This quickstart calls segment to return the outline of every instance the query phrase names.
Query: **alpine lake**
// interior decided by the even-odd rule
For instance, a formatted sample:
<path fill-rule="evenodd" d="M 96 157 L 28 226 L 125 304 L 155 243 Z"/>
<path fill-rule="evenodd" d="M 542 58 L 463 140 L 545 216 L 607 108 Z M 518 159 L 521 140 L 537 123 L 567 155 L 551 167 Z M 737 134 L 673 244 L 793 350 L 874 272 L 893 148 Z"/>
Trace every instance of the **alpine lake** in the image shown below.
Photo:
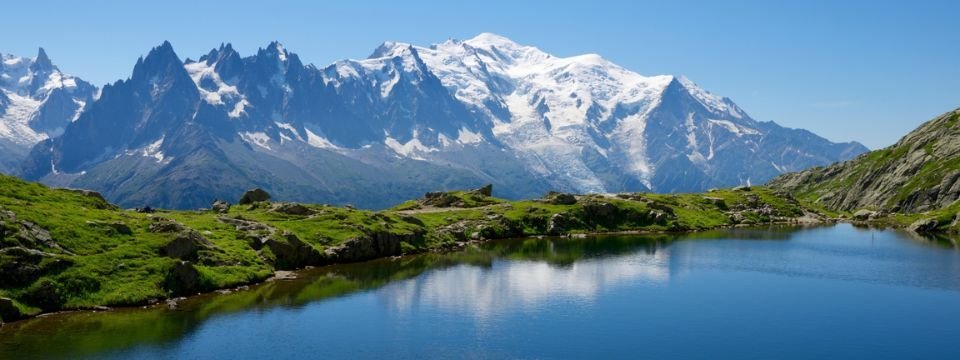
<path fill-rule="evenodd" d="M 296 278 L 272 281 L 232 291 L 193 296 L 172 306 L 162 303 L 150 307 L 61 313 L 8 324 L 0 329 L 0 359 L 68 358 L 115 359 L 488 358 L 643 358 L 710 359 L 719 357 L 745 359 L 960 359 L 960 251 L 952 238 L 926 238 L 898 231 L 839 224 L 817 227 L 783 227 L 727 229 L 689 234 L 613 235 L 578 238 L 531 238 L 491 241 L 458 253 L 433 253 L 317 268 L 295 272 Z"/>

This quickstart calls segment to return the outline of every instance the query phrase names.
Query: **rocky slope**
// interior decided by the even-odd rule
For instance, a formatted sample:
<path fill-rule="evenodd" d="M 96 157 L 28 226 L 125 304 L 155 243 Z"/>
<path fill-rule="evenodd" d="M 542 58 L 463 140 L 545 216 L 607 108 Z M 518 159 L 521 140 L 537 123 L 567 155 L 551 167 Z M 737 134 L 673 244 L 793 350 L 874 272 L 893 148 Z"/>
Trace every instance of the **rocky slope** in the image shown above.
<path fill-rule="evenodd" d="M 204 211 L 122 210 L 104 200 L 97 192 L 57 189 L 0 175 L 0 319 L 7 321 L 48 311 L 145 304 L 173 297 L 258 282 L 273 276 L 275 271 L 436 250 L 460 249 L 475 241 L 518 236 L 583 234 L 587 232 L 699 230 L 733 225 L 796 221 L 811 214 L 788 195 L 761 188 L 715 191 L 708 194 L 665 195 L 637 193 L 582 196 L 555 192 L 539 200 L 509 201 L 491 197 L 491 187 L 468 191 L 436 192 L 385 211 L 376 212 L 329 206 L 270 201 L 266 192 L 245 194 L 237 206 L 220 200 Z"/>
<path fill-rule="evenodd" d="M 771 182 L 770 186 L 793 192 L 800 198 L 835 210 L 848 211 L 868 209 L 902 213 L 918 213 L 936 210 L 953 205 L 960 196 L 960 124 L 960 109 L 943 114 L 923 124 L 890 147 L 864 154 L 852 160 L 825 167 L 820 167 L 781 176 Z"/>
<path fill-rule="evenodd" d="M 430 190 L 473 187 L 494 182 L 500 197 L 529 198 L 550 190 L 584 193 L 702 191 L 712 187 L 763 182 L 781 173 L 846 159 L 867 150 L 857 143 L 833 143 L 808 132 L 753 120 L 730 100 L 708 93 L 686 78 L 670 76 L 641 76 L 593 54 L 563 58 L 487 33 L 465 41 L 453 40 L 427 47 L 385 42 L 368 59 L 339 61 L 323 68 L 303 63 L 297 55 L 275 42 L 245 58 L 226 43 L 196 60 L 183 61 L 166 42 L 138 61 L 130 78 L 105 87 L 100 98 L 59 136 L 35 147 L 22 168 L 23 176 L 51 184 L 97 189 L 122 206 L 155 205 L 178 208 L 202 207 L 217 197 L 227 197 L 253 186 L 263 187 L 278 198 L 382 208 Z"/>
<path fill-rule="evenodd" d="M 94 101 L 97 91 L 96 87 L 76 77 L 62 73 L 51 61 L 42 47 L 35 58 L 20 57 L 8 54 L 0 54 L 0 172 L 9 173 L 19 169 L 20 163 L 27 155 L 31 147 L 42 140 L 62 134 L 69 123 L 77 119 L 86 106 Z"/>

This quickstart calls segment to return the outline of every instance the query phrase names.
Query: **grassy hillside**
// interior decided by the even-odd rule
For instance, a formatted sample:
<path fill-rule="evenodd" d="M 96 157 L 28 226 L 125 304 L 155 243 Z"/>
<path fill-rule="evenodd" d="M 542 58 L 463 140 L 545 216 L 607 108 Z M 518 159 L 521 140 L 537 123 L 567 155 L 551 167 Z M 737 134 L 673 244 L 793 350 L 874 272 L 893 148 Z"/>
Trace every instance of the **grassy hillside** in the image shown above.
<path fill-rule="evenodd" d="M 897 213 L 920 213 L 938 210 L 952 205 L 960 196 L 960 108 L 942 115 L 925 123 L 890 147 L 865 154 L 852 160 L 825 167 L 820 167 L 781 176 L 771 182 L 771 186 L 791 192 L 804 201 L 838 211 L 851 211 L 866 209 Z"/>
<path fill-rule="evenodd" d="M 552 193 L 540 200 L 510 201 L 489 197 L 490 189 L 426 194 L 424 199 L 408 201 L 388 210 L 376 212 L 331 206 L 261 201 L 243 205 L 216 204 L 212 210 L 139 212 L 121 209 L 103 200 L 97 193 L 50 188 L 0 174 L 0 316 L 8 321 L 46 311 L 146 304 L 173 297 L 263 281 L 277 271 L 429 251 L 460 249 L 475 241 L 510 237 L 629 231 L 691 231 L 733 225 L 789 221 L 806 213 L 795 199 L 767 188 L 724 190 L 701 194 L 666 195 L 639 193 L 579 196 Z"/>

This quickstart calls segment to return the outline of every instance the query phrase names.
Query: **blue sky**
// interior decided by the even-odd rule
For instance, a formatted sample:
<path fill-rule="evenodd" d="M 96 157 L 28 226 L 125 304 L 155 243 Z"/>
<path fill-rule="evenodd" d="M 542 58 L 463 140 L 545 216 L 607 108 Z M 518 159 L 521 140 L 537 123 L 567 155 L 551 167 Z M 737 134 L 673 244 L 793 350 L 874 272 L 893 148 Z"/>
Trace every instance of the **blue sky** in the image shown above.
<path fill-rule="evenodd" d="M 60 69 L 100 84 L 128 77 L 136 58 L 164 40 L 170 40 L 180 56 L 195 58 L 223 42 L 231 42 L 242 54 L 248 54 L 276 39 L 307 62 L 323 66 L 341 58 L 365 58 L 381 41 L 392 40 L 428 45 L 450 38 L 467 39 L 481 32 L 493 32 L 561 56 L 595 52 L 642 75 L 684 74 L 712 93 L 730 97 L 757 120 L 773 120 L 785 126 L 806 128 L 833 140 L 858 140 L 872 148 L 886 147 L 925 120 L 960 106 L 960 1 L 585 1 L 421 1 L 404 3 L 384 1 L 178 1 L 156 1 L 146 4 L 130 1 L 33 1 L 3 3 L 4 35 L 0 40 L 0 52 L 34 56 L 38 46 L 43 46 Z"/>

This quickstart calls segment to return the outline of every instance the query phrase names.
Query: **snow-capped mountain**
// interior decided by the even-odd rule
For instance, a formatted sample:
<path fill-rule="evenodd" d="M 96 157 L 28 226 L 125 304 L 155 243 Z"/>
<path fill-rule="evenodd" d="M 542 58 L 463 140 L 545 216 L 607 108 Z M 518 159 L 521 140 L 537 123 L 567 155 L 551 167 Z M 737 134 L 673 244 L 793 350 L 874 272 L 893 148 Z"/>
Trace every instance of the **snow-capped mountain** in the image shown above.
<path fill-rule="evenodd" d="M 97 91 L 96 87 L 76 77 L 62 73 L 50 60 L 44 50 L 40 48 L 35 58 L 19 57 L 8 54 L 0 54 L 0 153 L 4 154 L 0 160 L 0 172 L 8 172 L 16 168 L 26 155 L 31 147 L 42 140 L 62 134 L 67 125 L 78 118 L 85 106 L 93 101 Z"/>
<path fill-rule="evenodd" d="M 713 95 L 683 77 L 639 75 L 593 54 L 561 58 L 489 33 L 465 41 L 451 40 L 428 47 L 392 42 L 383 43 L 368 59 L 339 61 L 322 68 L 303 64 L 298 56 L 274 41 L 255 55 L 242 58 L 228 43 L 195 60 L 181 61 L 167 42 L 139 60 L 130 78 L 104 87 L 101 95 L 61 136 L 36 145 L 22 172 L 27 178 L 104 190 L 108 197 L 125 205 L 203 206 L 216 197 L 232 198 L 246 187 L 261 186 L 280 198 L 382 207 L 429 190 L 494 183 L 498 196 L 529 197 L 550 190 L 582 192 L 650 191 L 667 192 L 704 190 L 710 187 L 764 182 L 778 174 L 847 159 L 867 149 L 856 143 L 835 144 L 803 130 L 786 129 L 771 122 L 756 122 L 730 100 Z"/>

